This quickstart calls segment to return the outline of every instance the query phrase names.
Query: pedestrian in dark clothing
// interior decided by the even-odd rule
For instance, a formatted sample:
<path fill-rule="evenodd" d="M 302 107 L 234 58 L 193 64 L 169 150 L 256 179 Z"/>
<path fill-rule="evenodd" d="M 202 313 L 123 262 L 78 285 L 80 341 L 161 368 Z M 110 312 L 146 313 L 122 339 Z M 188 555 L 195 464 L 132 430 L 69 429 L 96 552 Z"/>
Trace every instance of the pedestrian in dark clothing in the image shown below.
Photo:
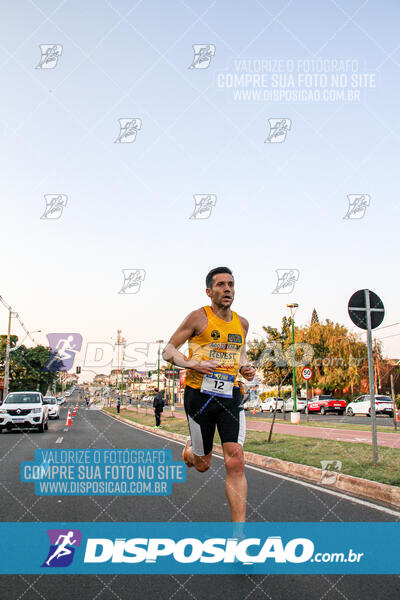
<path fill-rule="evenodd" d="M 163 408 L 165 404 L 163 397 L 163 392 L 159 391 L 156 387 L 156 395 L 154 396 L 153 403 L 156 425 L 155 427 L 158 428 L 161 426 L 161 413 L 163 412 Z"/>
<path fill-rule="evenodd" d="M 117 412 L 118 414 L 120 413 L 121 399 L 118 397 L 116 401 Z"/>

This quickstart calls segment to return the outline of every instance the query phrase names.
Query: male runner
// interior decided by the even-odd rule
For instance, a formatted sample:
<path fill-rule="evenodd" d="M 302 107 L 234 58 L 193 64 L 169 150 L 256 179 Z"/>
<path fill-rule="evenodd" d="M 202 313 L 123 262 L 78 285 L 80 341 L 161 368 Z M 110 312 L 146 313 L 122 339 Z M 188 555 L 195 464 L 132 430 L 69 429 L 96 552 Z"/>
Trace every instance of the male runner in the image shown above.
<path fill-rule="evenodd" d="M 206 293 L 211 301 L 211 306 L 205 306 L 190 313 L 172 336 L 162 354 L 163 359 L 186 369 L 184 404 L 190 431 L 190 437 L 183 452 L 183 458 L 189 468 L 193 466 L 202 473 L 210 468 L 213 442 L 216 426 L 220 436 L 223 448 L 226 472 L 226 493 L 231 511 L 232 522 L 244 522 L 246 513 L 247 484 L 244 472 L 243 446 L 246 426 L 241 394 L 238 386 L 237 377 L 238 371 L 246 379 L 250 381 L 254 378 L 255 370 L 247 361 L 245 345 L 245 341 L 248 330 L 248 321 L 230 309 L 234 296 L 234 280 L 231 269 L 225 267 L 219 267 L 210 271 L 206 278 Z M 178 349 L 188 340 L 189 357 L 185 357 Z"/>

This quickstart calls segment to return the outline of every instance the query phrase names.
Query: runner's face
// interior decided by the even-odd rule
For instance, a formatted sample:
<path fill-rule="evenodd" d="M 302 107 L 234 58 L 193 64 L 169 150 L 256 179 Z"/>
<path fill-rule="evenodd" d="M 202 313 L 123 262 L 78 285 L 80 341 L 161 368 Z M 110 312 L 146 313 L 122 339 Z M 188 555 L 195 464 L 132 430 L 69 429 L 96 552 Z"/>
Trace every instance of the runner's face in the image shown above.
<path fill-rule="evenodd" d="M 221 273 L 214 276 L 213 279 L 212 287 L 206 289 L 206 294 L 210 297 L 211 301 L 219 307 L 219 308 L 228 309 L 231 305 L 234 299 L 234 282 L 233 277 L 229 274 L 225 273 Z"/>

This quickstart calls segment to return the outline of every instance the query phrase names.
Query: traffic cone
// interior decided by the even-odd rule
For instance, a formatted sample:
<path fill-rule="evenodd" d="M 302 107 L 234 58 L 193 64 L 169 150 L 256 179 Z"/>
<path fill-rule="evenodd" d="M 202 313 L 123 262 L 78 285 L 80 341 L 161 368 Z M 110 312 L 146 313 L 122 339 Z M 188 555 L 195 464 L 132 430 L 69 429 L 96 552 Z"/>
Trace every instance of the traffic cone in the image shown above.
<path fill-rule="evenodd" d="M 252 413 L 254 415 L 256 415 L 256 408 L 254 405 Z"/>
<path fill-rule="evenodd" d="M 395 408 L 396 420 L 398 422 L 400 422 L 400 417 L 398 408 L 397 407 Z"/>
<path fill-rule="evenodd" d="M 72 426 L 72 422 L 71 413 L 69 409 L 68 412 L 68 413 L 65 425 L 68 426 Z"/>
<path fill-rule="evenodd" d="M 75 418 L 77 410 L 75 406 L 72 413 L 73 418 L 74 416 Z"/>

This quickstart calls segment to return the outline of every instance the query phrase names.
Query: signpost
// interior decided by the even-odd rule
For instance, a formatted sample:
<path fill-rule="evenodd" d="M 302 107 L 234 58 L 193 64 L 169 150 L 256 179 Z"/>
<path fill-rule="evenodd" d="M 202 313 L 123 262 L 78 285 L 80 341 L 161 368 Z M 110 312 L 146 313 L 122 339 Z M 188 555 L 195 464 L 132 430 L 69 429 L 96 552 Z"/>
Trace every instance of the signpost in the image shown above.
<path fill-rule="evenodd" d="M 369 378 L 370 410 L 370 414 L 372 422 L 373 454 L 374 465 L 378 464 L 378 452 L 376 422 L 375 398 L 374 375 L 372 341 L 372 330 L 380 325 L 383 321 L 385 312 L 383 303 L 379 297 L 373 292 L 367 289 L 363 289 L 354 293 L 350 299 L 348 305 L 348 309 L 349 315 L 353 323 L 358 327 L 367 331 L 368 364 Z"/>
<path fill-rule="evenodd" d="M 306 400 L 307 398 L 306 405 L 306 422 L 310 421 L 309 420 L 308 399 L 308 381 L 312 378 L 313 374 L 313 373 L 312 369 L 308 367 L 304 367 L 301 372 L 302 377 L 306 382 Z"/>

